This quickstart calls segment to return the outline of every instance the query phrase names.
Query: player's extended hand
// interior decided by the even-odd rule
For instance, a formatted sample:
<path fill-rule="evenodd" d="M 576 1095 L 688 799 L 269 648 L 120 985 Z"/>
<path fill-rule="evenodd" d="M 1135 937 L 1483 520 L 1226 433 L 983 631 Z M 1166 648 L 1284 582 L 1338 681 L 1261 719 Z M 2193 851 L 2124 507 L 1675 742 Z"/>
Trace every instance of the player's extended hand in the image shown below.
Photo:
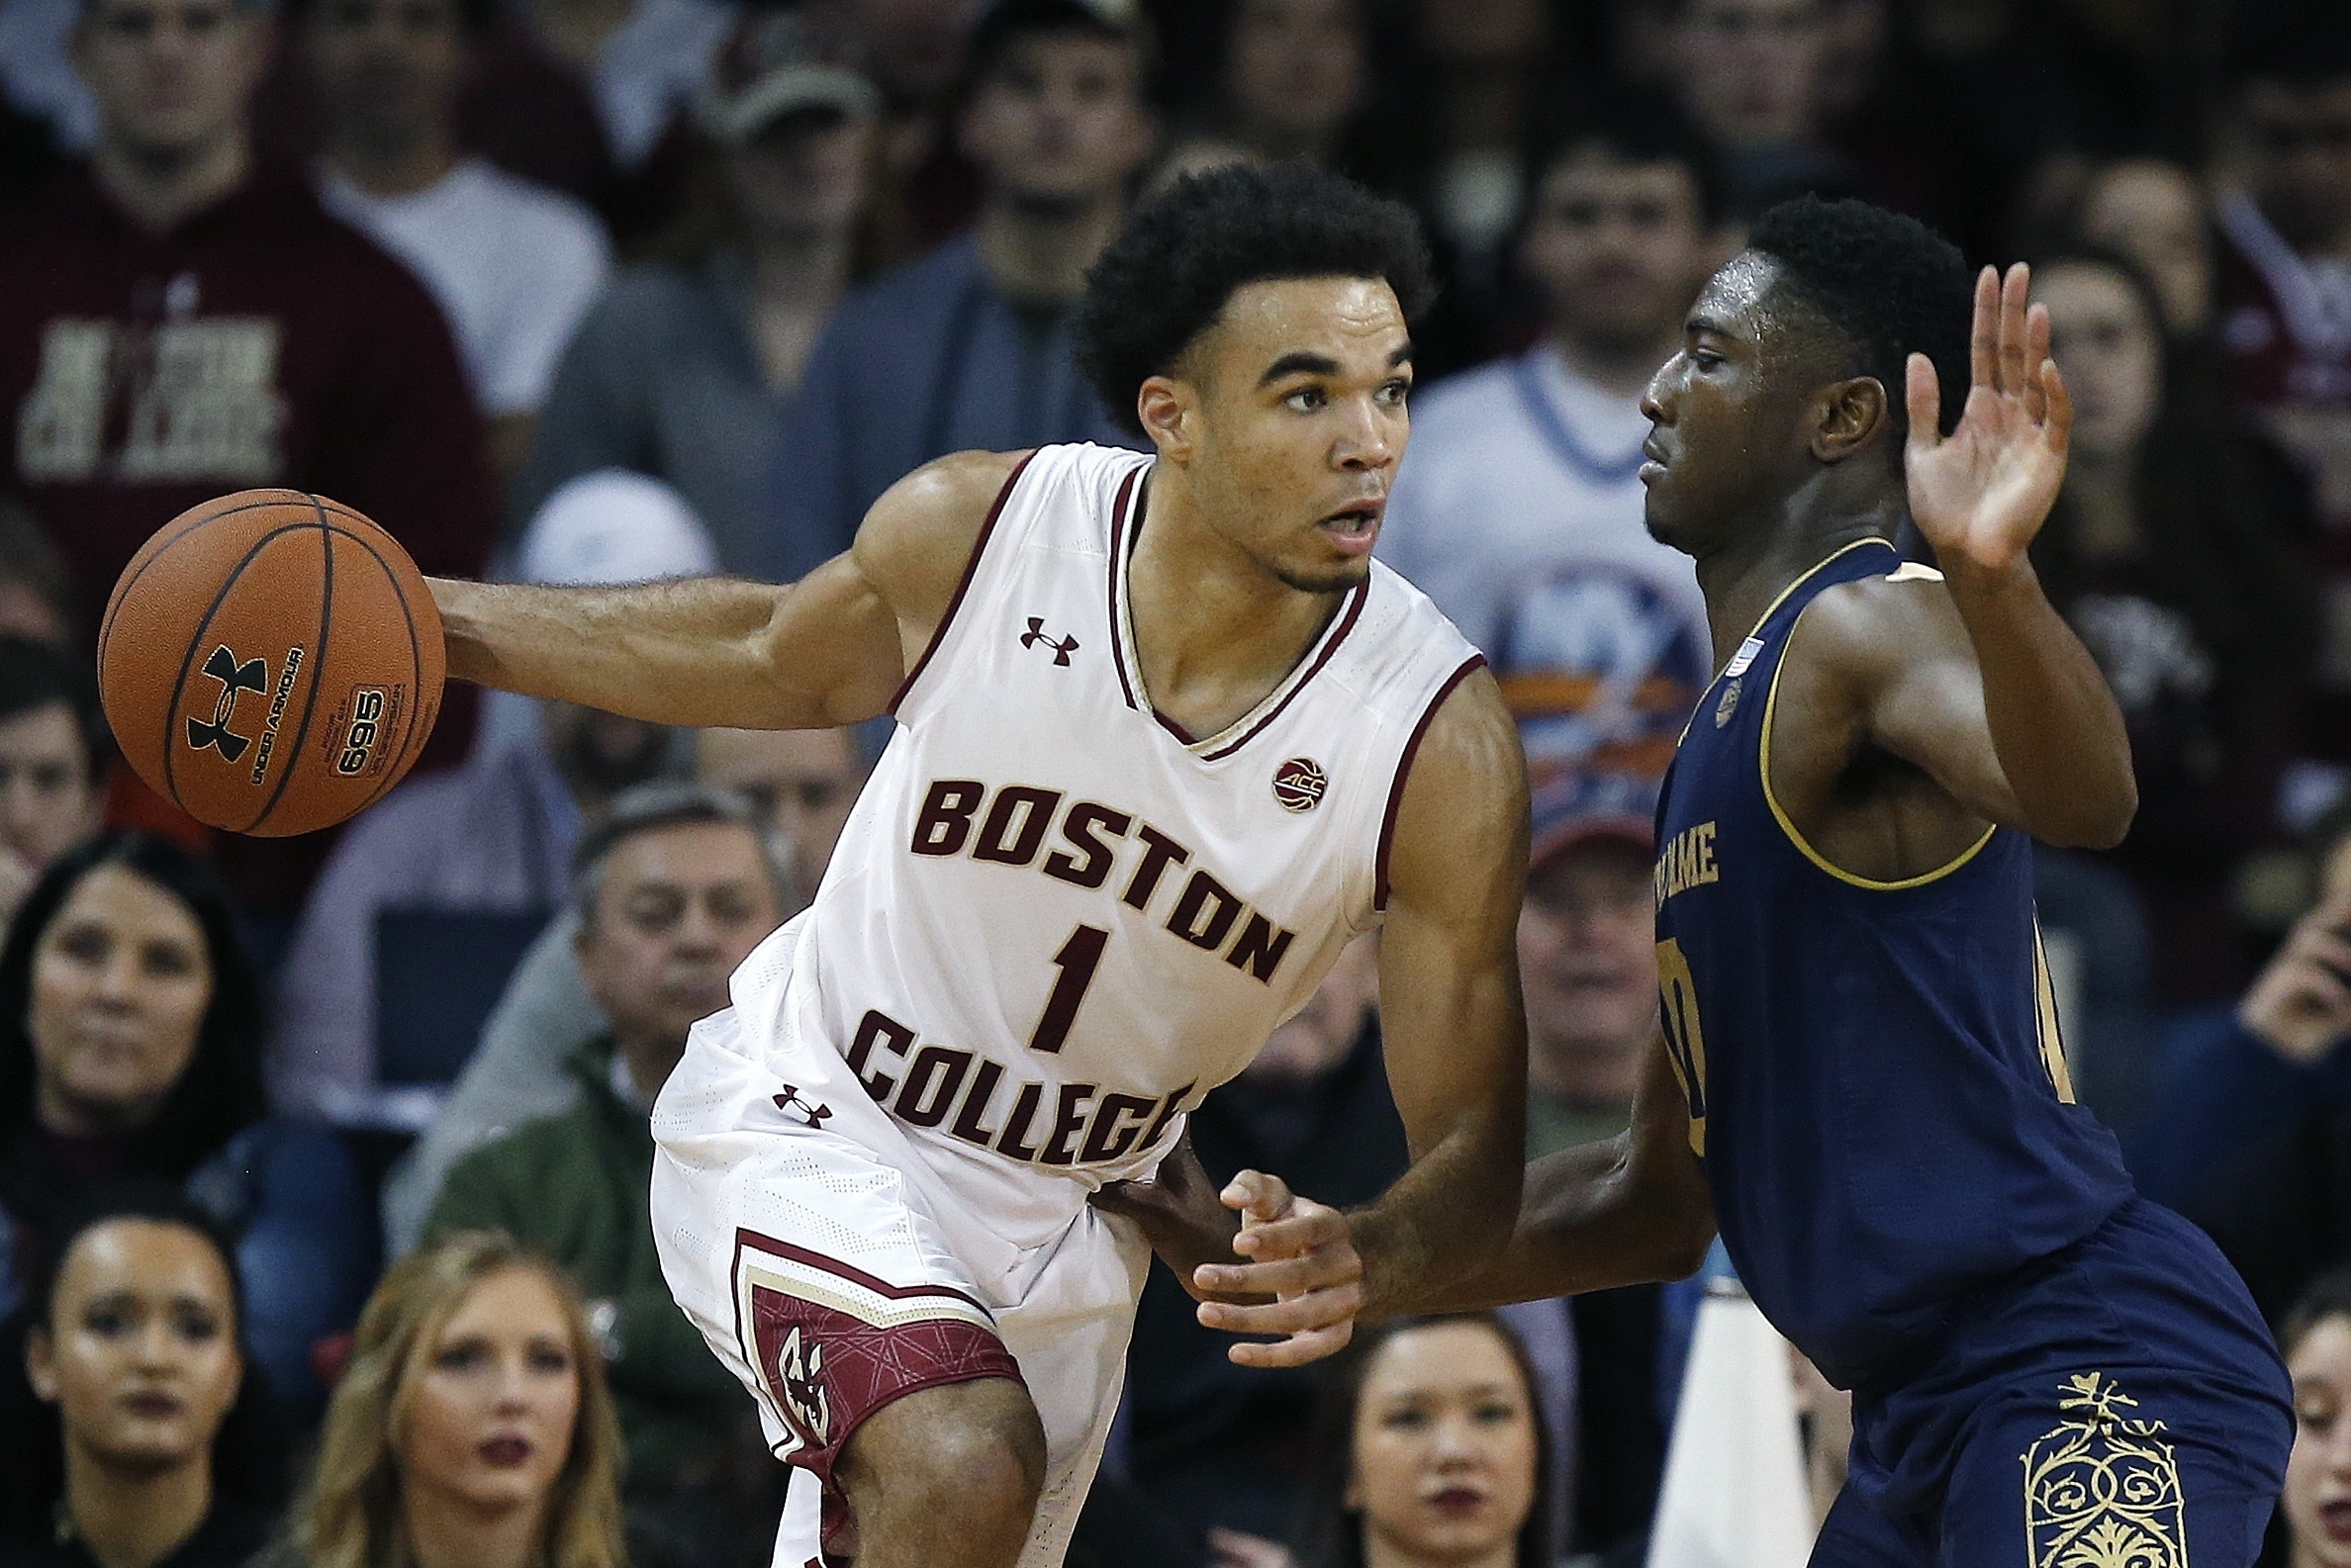
<path fill-rule="evenodd" d="M 1231 1246 L 1247 1262 L 1199 1265 L 1192 1273 L 1200 1292 L 1218 1299 L 1203 1300 L 1195 1312 L 1204 1326 L 1235 1333 L 1284 1337 L 1270 1342 L 1244 1342 L 1228 1347 L 1228 1357 L 1237 1364 L 1261 1367 L 1293 1367 L 1330 1355 L 1347 1344 L 1364 1300 L 1362 1259 L 1355 1246 L 1349 1218 L 1340 1211 L 1293 1194 L 1278 1177 L 1245 1169 L 1219 1194 L 1223 1204 L 1242 1213 L 1242 1226 Z M 1229 1300 L 1233 1295 L 1272 1299 L 1244 1304 Z"/>
<path fill-rule="evenodd" d="M 2042 525 L 2063 482 L 2072 420 L 2071 403 L 2050 354 L 2047 308 L 2028 304 L 2029 270 L 2019 263 L 2002 279 L 1988 266 L 1977 279 L 1971 340 L 1971 387 L 1957 427 L 1947 439 L 1939 433 L 1940 392 L 1933 366 L 1925 354 L 1910 354 L 1906 370 L 1909 430 L 1905 461 L 1912 516 L 1947 572 L 1973 567 L 2000 574 L 2015 566 Z"/>

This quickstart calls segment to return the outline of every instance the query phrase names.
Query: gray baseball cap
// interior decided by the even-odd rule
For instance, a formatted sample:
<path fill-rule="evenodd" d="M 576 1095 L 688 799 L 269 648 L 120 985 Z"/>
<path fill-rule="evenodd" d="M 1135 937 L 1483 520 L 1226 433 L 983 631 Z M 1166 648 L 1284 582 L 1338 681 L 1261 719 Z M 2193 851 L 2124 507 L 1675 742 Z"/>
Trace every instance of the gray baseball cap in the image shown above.
<path fill-rule="evenodd" d="M 800 16 L 786 10 L 747 15 L 718 51 L 696 103 L 697 120 L 707 133 L 723 141 L 746 141 L 782 117 L 804 109 L 832 110 L 849 119 L 869 119 L 880 113 L 881 97 L 875 86 L 860 71 L 823 49 Z"/>

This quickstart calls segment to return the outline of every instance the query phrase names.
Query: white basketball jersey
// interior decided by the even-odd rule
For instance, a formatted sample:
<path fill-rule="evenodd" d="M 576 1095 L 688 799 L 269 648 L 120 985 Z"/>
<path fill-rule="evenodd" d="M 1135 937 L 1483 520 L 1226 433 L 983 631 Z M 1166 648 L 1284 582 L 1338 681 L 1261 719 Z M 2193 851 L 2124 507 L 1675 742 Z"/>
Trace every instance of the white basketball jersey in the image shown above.
<path fill-rule="evenodd" d="M 1194 740 L 1155 713 L 1142 687 L 1127 604 L 1126 570 L 1143 512 L 1149 456 L 1089 445 L 1044 447 L 1021 464 L 1000 494 L 941 626 L 893 704 L 900 726 L 852 812 L 813 905 L 748 961 L 736 978 L 737 1005 L 754 1032 L 823 1042 L 959 1194 L 1033 1208 L 1040 1184 L 1056 1189 L 1044 1207 L 1066 1213 L 1092 1185 L 1149 1170 L 1202 1095 L 1243 1068 L 1276 1025 L 1310 998 L 1340 949 L 1381 918 L 1387 845 L 1410 757 L 1434 709 L 1480 658 L 1417 590 L 1377 561 L 1287 678 L 1223 733 Z"/>

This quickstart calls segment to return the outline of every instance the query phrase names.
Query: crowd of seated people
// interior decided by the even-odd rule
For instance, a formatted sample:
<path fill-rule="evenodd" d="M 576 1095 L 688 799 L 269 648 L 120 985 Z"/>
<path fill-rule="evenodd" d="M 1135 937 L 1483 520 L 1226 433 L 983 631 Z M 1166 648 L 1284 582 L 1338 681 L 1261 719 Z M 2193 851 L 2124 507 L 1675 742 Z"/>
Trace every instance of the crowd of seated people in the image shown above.
<path fill-rule="evenodd" d="M 396 1537 L 419 1568 L 765 1563 L 783 1484 L 749 1403 L 666 1295 L 645 1215 L 649 1102 L 736 963 L 810 900 L 889 723 L 799 734 L 668 731 L 610 714 L 456 692 L 418 776 L 342 831 L 265 842 L 206 831 L 115 763 L 90 658 L 113 577 L 145 535 L 190 503 L 251 485 L 320 491 L 375 516 L 431 572 L 589 586 L 721 572 L 790 580 L 840 551 L 883 487 L 947 451 L 1124 439 L 1072 361 L 1071 316 L 1088 267 L 1135 200 L 1214 163 L 1302 159 L 1373 184 L 1422 214 L 1444 285 L 1416 335 L 1415 431 L 1378 547 L 1484 650 L 1522 730 L 1536 800 L 1520 950 L 1530 1021 L 1529 1153 L 1621 1132 L 1653 1018 L 1649 821 L 1665 763 L 1715 661 L 1692 567 L 1643 525 L 1643 396 L 1696 290 L 1765 206 L 1802 191 L 1864 197 L 1935 224 L 1978 261 L 2030 260 L 2076 411 L 2069 477 L 2031 560 L 2116 692 L 2129 726 L 2142 807 L 2118 850 L 2039 857 L 2040 916 L 2074 1082 L 2122 1137 L 2142 1186 L 2215 1235 L 2281 1329 L 2303 1415 L 2275 1562 L 2351 1565 L 2351 11 L 2329 0 L 2225 0 L 2204 8 L 1930 0 L 0 0 L 0 1566 L 373 1568 Z M 1126 1410 L 1072 1559 L 1173 1568 L 1642 1560 L 1701 1288 L 1654 1285 L 1366 1332 L 1335 1366 L 1278 1373 L 1236 1368 L 1159 1269 L 1139 1314 Z M 1407 1162 L 1381 1067 L 1373 937 L 1190 1124 L 1210 1173 L 1260 1166 L 1332 1203 L 1366 1201 Z M 1428 1511 L 1437 1472 L 1467 1502 Z"/>

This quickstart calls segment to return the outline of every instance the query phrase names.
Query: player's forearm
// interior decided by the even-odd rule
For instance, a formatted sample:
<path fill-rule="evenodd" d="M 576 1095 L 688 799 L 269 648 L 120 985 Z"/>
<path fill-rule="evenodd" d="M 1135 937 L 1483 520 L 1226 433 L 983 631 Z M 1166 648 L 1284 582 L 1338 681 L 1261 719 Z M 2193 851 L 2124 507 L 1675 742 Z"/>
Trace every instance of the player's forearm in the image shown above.
<path fill-rule="evenodd" d="M 1517 1215 L 1522 1178 L 1522 1117 L 1460 1128 L 1421 1158 L 1379 1200 L 1351 1216 L 1356 1245 L 1364 1263 L 1364 1317 L 1374 1318 L 1423 1310 L 1448 1284 L 1490 1267 L 1510 1238 Z"/>
<path fill-rule="evenodd" d="M 2121 840 L 2136 813 L 2137 795 L 2126 729 L 2119 708 L 2090 653 L 2045 597 L 2028 562 L 2021 557 L 2011 569 L 1996 573 L 1958 562 L 1946 569 L 1946 582 L 1977 655 L 1993 748 L 2031 832 L 2049 844 L 2107 849 Z"/>
<path fill-rule="evenodd" d="M 1714 1234 L 1713 1216 L 1698 1187 L 1667 1191 L 1641 1183 L 1634 1168 L 1630 1134 L 1568 1149 L 1526 1165 L 1518 1225 L 1498 1257 L 1485 1270 L 1447 1281 L 1420 1310 L 1463 1311 L 1686 1277 L 1701 1264 Z"/>
<path fill-rule="evenodd" d="M 681 726 L 785 727 L 825 721 L 780 681 L 770 659 L 768 630 L 783 589 L 722 578 L 610 589 L 560 589 L 434 579 L 429 582 L 442 616 L 451 676 L 502 690 L 577 703 L 653 722 Z"/>

